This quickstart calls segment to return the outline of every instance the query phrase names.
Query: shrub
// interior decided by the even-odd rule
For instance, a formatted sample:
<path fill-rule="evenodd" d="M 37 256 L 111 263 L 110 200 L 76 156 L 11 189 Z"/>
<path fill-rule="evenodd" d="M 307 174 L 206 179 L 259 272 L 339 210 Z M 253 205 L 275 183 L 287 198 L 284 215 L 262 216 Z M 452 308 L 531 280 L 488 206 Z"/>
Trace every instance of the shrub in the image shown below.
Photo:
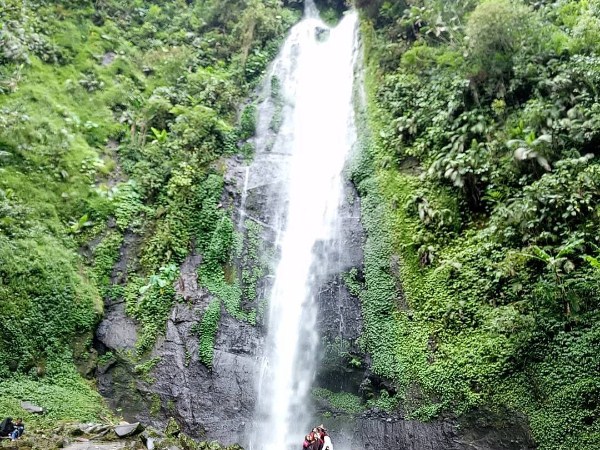
<path fill-rule="evenodd" d="M 470 14 L 466 28 L 466 36 L 468 40 L 469 58 L 476 65 L 472 72 L 475 76 L 480 70 L 483 77 L 498 81 L 507 79 L 512 67 L 512 58 L 525 44 L 528 39 L 535 39 L 536 25 L 532 11 L 518 0 L 487 0 L 476 7 L 474 11 Z"/>

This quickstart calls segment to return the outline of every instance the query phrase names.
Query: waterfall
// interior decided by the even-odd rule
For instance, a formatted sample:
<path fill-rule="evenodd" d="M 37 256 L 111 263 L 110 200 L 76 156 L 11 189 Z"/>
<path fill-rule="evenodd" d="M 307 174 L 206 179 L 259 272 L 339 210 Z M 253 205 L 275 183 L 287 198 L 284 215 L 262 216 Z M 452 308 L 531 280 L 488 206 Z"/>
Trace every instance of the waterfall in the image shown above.
<path fill-rule="evenodd" d="M 327 243 L 332 241 L 338 226 L 337 215 L 342 198 L 343 186 L 342 173 L 347 156 L 355 138 L 352 110 L 352 103 L 357 17 L 355 12 L 347 13 L 338 25 L 331 29 L 320 20 L 313 1 L 307 0 L 304 17 L 291 31 L 272 67 L 265 89 L 265 99 L 258 107 L 257 135 L 255 140 L 256 156 L 249 175 L 248 188 L 261 183 L 271 183 L 272 209 L 269 225 L 276 230 L 279 257 L 273 285 L 269 293 L 268 329 L 258 391 L 258 401 L 249 448 L 253 450 L 281 450 L 299 447 L 312 425 L 309 397 L 319 357 L 316 353 L 319 341 L 316 325 L 317 313 L 315 301 L 316 282 L 328 272 Z M 278 126 L 273 126 L 275 115 L 279 115 Z M 278 86 L 277 98 L 271 90 Z"/>

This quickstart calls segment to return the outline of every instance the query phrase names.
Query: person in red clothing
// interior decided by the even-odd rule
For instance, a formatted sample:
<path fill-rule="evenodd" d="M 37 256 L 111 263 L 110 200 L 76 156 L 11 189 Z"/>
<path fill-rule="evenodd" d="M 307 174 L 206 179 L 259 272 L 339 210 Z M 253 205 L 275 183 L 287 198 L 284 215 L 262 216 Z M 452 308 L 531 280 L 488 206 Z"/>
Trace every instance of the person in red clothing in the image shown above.
<path fill-rule="evenodd" d="M 314 427 L 310 433 L 306 435 L 303 445 L 303 450 L 333 450 L 333 446 L 330 438 L 326 429 L 323 424 L 322 424 L 317 427 Z"/>
<path fill-rule="evenodd" d="M 312 432 L 305 436 L 305 440 L 303 446 L 303 450 L 319 450 L 319 444 L 320 444 L 318 439 L 314 432 Z"/>
<path fill-rule="evenodd" d="M 322 450 L 323 446 L 323 441 L 321 437 L 321 434 L 317 427 L 315 427 L 314 429 L 313 427 L 312 434 L 314 435 L 315 439 L 315 446 L 316 450 Z"/>
<path fill-rule="evenodd" d="M 303 450 L 308 450 L 311 445 L 311 435 L 309 434 L 305 436 L 305 439 L 303 443 Z"/>

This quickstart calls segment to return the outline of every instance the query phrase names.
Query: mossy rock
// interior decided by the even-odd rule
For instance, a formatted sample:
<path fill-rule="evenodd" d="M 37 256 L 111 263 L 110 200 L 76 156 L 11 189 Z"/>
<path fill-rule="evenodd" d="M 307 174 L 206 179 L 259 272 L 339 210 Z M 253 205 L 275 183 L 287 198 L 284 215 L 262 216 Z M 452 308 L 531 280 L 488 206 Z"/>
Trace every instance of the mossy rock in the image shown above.
<path fill-rule="evenodd" d="M 63 441 L 62 437 L 56 436 L 50 437 L 46 437 L 34 435 L 27 435 L 15 441 L 11 441 L 10 439 L 2 439 L 0 447 L 5 448 L 24 450 L 44 450 L 60 448 Z"/>
<path fill-rule="evenodd" d="M 177 436 L 180 434 L 181 430 L 179 425 L 176 420 L 172 417 L 169 417 L 167 425 L 165 429 L 165 434 L 168 436 Z"/>

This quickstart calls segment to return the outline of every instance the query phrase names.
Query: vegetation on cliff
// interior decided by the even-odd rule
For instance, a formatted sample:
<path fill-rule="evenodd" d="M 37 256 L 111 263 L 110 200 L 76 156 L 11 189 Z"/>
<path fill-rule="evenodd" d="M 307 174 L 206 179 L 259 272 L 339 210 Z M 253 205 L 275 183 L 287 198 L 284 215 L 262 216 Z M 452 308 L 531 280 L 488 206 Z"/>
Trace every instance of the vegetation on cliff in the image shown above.
<path fill-rule="evenodd" d="M 599 284 L 600 280 L 600 166 L 596 160 L 600 141 L 600 1 L 358 0 L 367 69 L 368 113 L 361 133 L 362 151 L 351 172 L 361 194 L 367 235 L 364 278 L 352 276 L 352 286 L 363 302 L 365 327 L 362 345 L 372 356 L 372 371 L 395 382 L 395 388 L 369 400 L 369 405 L 403 409 L 409 416 L 426 419 L 485 408 L 501 414 L 525 413 L 541 448 L 599 448 L 600 440 Z M 265 268 L 247 263 L 239 278 L 227 270 L 232 259 L 256 260 L 252 242 L 242 251 L 226 204 L 222 203 L 224 159 L 239 152 L 238 144 L 253 134 L 255 107 L 249 104 L 240 115 L 239 107 L 258 81 L 287 29 L 298 17 L 298 1 L 280 2 L 275 0 L 187 1 L 0 0 L 0 393 L 0 411 L 22 416 L 19 400 L 40 401 L 49 411 L 43 418 L 25 417 L 28 422 L 45 426 L 59 419 L 90 420 L 106 412 L 91 383 L 79 375 L 93 370 L 92 332 L 102 314 L 103 299 L 123 299 L 141 329 L 135 360 L 150 371 L 154 360 L 144 361 L 176 300 L 173 286 L 181 262 L 193 250 L 204 255 L 198 279 L 215 297 L 194 329 L 199 335 L 201 360 L 210 367 L 215 334 L 222 307 L 238 319 L 253 323 L 260 310 L 244 308 Z M 355 412 L 363 408 L 357 398 L 320 390 L 318 394 L 343 410 Z M 337 0 L 318 1 L 332 21 L 344 3 Z M 249 223 L 247 240 L 255 241 L 261 231 Z"/>
<path fill-rule="evenodd" d="M 395 1 L 360 1 L 367 70 L 369 136 L 363 132 L 363 150 L 351 173 L 363 197 L 363 213 L 369 238 L 365 251 L 365 288 L 361 294 L 365 315 L 365 348 L 373 354 L 373 370 L 397 383 L 396 403 L 412 417 L 429 418 L 481 408 L 500 413 L 525 412 L 540 448 L 598 448 L 600 444 L 600 306 L 599 233 L 600 165 L 597 160 L 600 137 L 600 45 L 594 36 L 600 27 L 600 4 L 597 0 L 544 2 L 463 0 L 454 2 L 425 0 Z"/>
<path fill-rule="evenodd" d="M 94 369 L 92 336 L 102 312 L 103 299 L 125 299 L 128 313 L 141 324 L 136 358 L 140 360 L 154 344 L 176 299 L 173 287 L 179 264 L 191 250 L 204 254 L 200 280 L 218 299 L 210 308 L 212 323 L 205 318 L 198 330 L 210 333 L 200 337 L 202 358 L 209 365 L 213 353 L 209 348 L 221 303 L 237 318 L 252 320 L 241 307 L 242 287 L 225 274 L 224 266 L 232 259 L 236 239 L 227 208 L 222 202 L 224 158 L 238 153 L 238 143 L 252 134 L 252 107 L 238 120 L 238 108 L 258 81 L 298 13 L 275 0 L 197 1 L 168 1 L 68 0 L 59 2 L 0 0 L 0 366 L 1 410 L 19 416 L 19 399 L 41 401 L 49 411 L 48 417 L 85 420 L 103 411 L 101 400 L 75 370 L 74 360 L 82 372 Z"/>

